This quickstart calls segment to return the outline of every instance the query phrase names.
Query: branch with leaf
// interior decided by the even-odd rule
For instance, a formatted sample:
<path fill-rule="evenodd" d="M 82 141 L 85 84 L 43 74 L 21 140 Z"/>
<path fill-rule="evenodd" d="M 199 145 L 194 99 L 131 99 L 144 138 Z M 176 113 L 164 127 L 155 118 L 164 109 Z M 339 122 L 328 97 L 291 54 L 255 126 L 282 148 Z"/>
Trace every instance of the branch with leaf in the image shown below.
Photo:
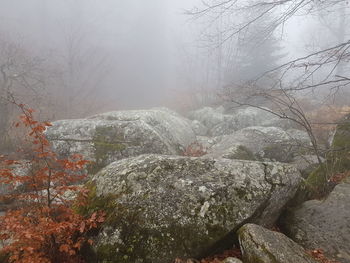
<path fill-rule="evenodd" d="M 10 159 L 4 155 L 0 157 L 0 183 L 11 189 L 5 194 L 0 195 L 1 200 L 15 200 L 16 204 L 13 208 L 8 210 L 0 219 L 0 239 L 4 245 L 0 252 L 7 254 L 9 262 L 51 263 L 68 262 L 84 262 L 81 252 L 82 247 L 92 243 L 88 236 L 89 232 L 97 228 L 104 220 L 105 214 L 101 211 L 85 216 L 76 213 L 72 207 L 86 205 L 88 193 L 86 188 L 77 184 L 85 177 L 84 169 L 89 162 L 77 154 L 67 159 L 59 159 L 51 149 L 50 144 L 45 135 L 46 128 L 52 124 L 45 122 L 38 122 L 33 115 L 34 111 L 22 104 L 17 104 L 13 99 L 12 103 L 16 105 L 21 111 L 20 121 L 15 126 L 24 126 L 29 130 L 25 139 L 31 141 L 32 147 L 31 159 L 24 162 L 33 166 L 30 172 L 23 174 L 18 174 L 14 168 L 23 165 L 23 161 Z M 16 191 L 19 185 L 22 186 L 20 191 Z M 75 199 L 76 195 L 80 198 Z"/>

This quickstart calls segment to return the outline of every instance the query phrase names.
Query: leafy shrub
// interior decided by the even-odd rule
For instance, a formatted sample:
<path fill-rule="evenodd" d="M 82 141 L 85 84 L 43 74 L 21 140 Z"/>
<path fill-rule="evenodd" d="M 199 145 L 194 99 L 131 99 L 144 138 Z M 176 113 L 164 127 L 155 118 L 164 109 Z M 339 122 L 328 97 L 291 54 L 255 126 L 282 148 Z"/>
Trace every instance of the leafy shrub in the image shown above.
<path fill-rule="evenodd" d="M 204 155 L 207 154 L 207 151 L 203 145 L 197 142 L 194 142 L 187 147 L 183 153 L 184 156 L 195 157 L 199 157 Z"/>
<path fill-rule="evenodd" d="M 24 163 L 17 160 L 12 160 L 5 156 L 0 156 L 0 184 L 5 184 L 13 190 L 8 193 L 0 195 L 0 199 L 9 199 L 16 200 L 16 206 L 6 212 L 4 216 L 0 216 L 0 239 L 3 244 L 0 254 L 8 254 L 8 262 L 35 263 L 84 262 L 81 252 L 82 247 L 92 243 L 88 236 L 89 232 L 98 227 L 104 220 L 104 213 L 98 211 L 88 215 L 81 215 L 74 212 L 73 206 L 84 206 L 88 195 L 88 190 L 82 186 L 77 185 L 85 176 L 83 171 L 88 162 L 77 154 L 65 160 L 59 159 L 51 149 L 49 142 L 45 136 L 45 129 L 52 124 L 45 122 L 39 122 L 34 119 L 32 110 L 21 104 L 15 104 L 23 111 L 19 121 L 16 126 L 23 126 L 28 129 L 28 133 L 24 140 L 31 141 L 32 149 L 30 163 L 35 169 L 31 172 L 19 175 L 13 170 L 13 165 L 20 166 Z M 15 191 L 19 186 L 23 186 L 21 191 Z M 73 198 L 79 195 L 78 199 Z"/>

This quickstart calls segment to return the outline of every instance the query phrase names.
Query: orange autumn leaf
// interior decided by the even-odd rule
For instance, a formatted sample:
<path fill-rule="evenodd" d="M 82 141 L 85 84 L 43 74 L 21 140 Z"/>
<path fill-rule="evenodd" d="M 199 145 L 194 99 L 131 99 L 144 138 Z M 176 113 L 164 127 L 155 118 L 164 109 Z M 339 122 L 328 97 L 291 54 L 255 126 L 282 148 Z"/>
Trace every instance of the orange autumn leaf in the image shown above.
<path fill-rule="evenodd" d="M 84 205 L 88 196 L 88 190 L 74 185 L 86 176 L 82 173 L 89 162 L 77 155 L 62 161 L 51 148 L 49 142 L 45 136 L 46 127 L 51 126 L 51 123 L 36 121 L 33 116 L 34 110 L 28 108 L 22 104 L 15 104 L 21 109 L 22 113 L 17 126 L 23 125 L 29 129 L 25 139 L 32 142 L 31 156 L 33 156 L 26 164 L 15 160 L 8 159 L 4 156 L 0 156 L 0 182 L 8 184 L 10 189 L 16 189 L 19 185 L 23 190 L 14 192 L 11 196 L 17 203 L 15 209 L 7 211 L 5 215 L 0 217 L 0 237 L 5 246 L 0 249 L 0 253 L 10 254 L 9 263 L 43 263 L 58 262 L 54 260 L 59 258 L 62 263 L 84 262 L 80 254 L 80 250 L 84 244 L 92 244 L 92 241 L 88 238 L 87 231 L 97 227 L 104 222 L 104 213 L 98 212 L 86 217 L 78 214 L 72 209 L 72 205 Z M 12 166 L 25 166 L 29 163 L 33 167 L 28 174 L 17 175 Z M 84 193 L 77 201 L 69 199 L 65 195 L 67 191 L 78 193 Z M 0 194 L 0 200 L 8 197 Z"/>

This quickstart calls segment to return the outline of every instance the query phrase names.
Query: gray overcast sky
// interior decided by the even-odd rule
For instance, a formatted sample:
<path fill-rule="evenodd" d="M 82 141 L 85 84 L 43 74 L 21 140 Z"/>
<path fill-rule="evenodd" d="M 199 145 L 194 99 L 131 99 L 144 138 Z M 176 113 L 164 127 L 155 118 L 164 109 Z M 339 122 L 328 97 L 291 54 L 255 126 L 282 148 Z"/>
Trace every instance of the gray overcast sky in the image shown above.
<path fill-rule="evenodd" d="M 202 74 L 206 67 L 212 63 L 204 51 L 198 50 L 196 42 L 200 34 L 194 31 L 202 26 L 188 21 L 190 17 L 183 15 L 183 10 L 188 9 L 202 1 L 198 0 L 56 0 L 2 0 L 2 5 L 0 11 L 0 30 L 10 35 L 23 45 L 37 53 L 45 56 L 54 63 L 62 63 L 69 55 L 68 49 L 73 48 L 74 56 L 81 56 L 79 62 L 84 70 L 81 74 L 90 76 L 88 80 L 82 79 L 79 83 L 86 83 L 93 90 L 94 96 L 105 98 L 112 107 L 121 108 L 135 108 L 155 106 L 164 104 L 172 95 L 174 90 L 192 88 L 187 78 L 191 78 L 194 86 L 201 86 L 201 79 L 206 78 Z M 313 23 L 302 18 L 296 18 L 286 25 L 286 38 L 282 44 L 288 52 L 290 58 L 303 53 L 304 46 L 314 37 L 308 33 Z"/>

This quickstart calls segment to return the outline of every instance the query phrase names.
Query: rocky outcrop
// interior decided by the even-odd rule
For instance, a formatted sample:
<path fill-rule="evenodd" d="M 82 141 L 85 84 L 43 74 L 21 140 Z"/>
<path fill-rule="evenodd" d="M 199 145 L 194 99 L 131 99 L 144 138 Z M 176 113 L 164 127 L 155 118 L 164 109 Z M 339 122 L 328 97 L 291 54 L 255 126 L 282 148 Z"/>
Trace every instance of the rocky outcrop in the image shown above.
<path fill-rule="evenodd" d="M 15 185 L 11 184 L 11 185 L 3 183 L 0 183 L 0 196 L 2 197 L 0 200 L 0 211 L 3 211 L 7 209 L 12 206 L 14 201 L 13 197 L 9 196 L 17 192 L 24 191 L 25 184 L 17 182 Z M 14 176 L 24 176 L 28 175 L 31 171 L 32 169 L 32 165 L 29 161 L 23 160 L 22 160 L 15 164 L 10 166 L 11 172 Z"/>
<path fill-rule="evenodd" d="M 275 161 L 288 162 L 293 160 L 293 158 L 299 154 L 301 148 L 304 149 L 310 145 L 310 140 L 307 134 L 301 130 L 291 129 L 285 131 L 281 128 L 275 127 L 266 127 L 256 126 L 254 127 L 250 127 L 240 130 L 229 135 L 222 136 L 219 141 L 208 150 L 208 155 L 215 157 L 222 157 L 232 159 L 243 159 L 240 157 L 243 148 L 244 150 L 244 156 L 251 156 L 251 158 L 268 159 Z"/>
<path fill-rule="evenodd" d="M 191 125 L 192 129 L 197 136 L 206 136 L 208 134 L 208 130 L 207 127 L 205 127 L 202 123 L 197 120 L 193 120 L 191 123 Z"/>
<path fill-rule="evenodd" d="M 260 226 L 252 224 L 247 224 L 238 230 L 239 235 L 239 239 L 244 261 L 246 263 L 316 263 L 317 261 L 307 254 L 303 248 L 293 241 L 281 233 L 268 230 Z"/>
<path fill-rule="evenodd" d="M 169 110 L 160 108 L 162 109 L 130 111 L 120 111 L 110 112 L 93 116 L 85 119 L 67 120 L 62 120 L 54 122 L 52 127 L 49 127 L 46 133 L 54 148 L 57 152 L 64 156 L 76 153 L 82 154 L 87 159 L 94 161 L 91 172 L 95 172 L 112 162 L 121 159 L 147 153 L 170 154 L 181 154 L 187 146 L 196 140 L 194 132 L 192 131 L 190 121 Z"/>
<path fill-rule="evenodd" d="M 229 113 L 225 113 L 224 107 L 219 107 L 215 109 L 210 107 L 206 107 L 192 112 L 188 115 L 191 119 L 196 120 L 202 123 L 208 130 L 208 135 L 213 136 L 217 136 L 230 134 L 238 130 L 253 126 L 261 126 L 268 127 L 273 126 L 287 128 L 292 126 L 288 121 L 282 120 L 278 117 L 268 111 L 268 109 L 265 110 L 252 107 L 243 108 L 236 111 Z"/>
<path fill-rule="evenodd" d="M 350 149 L 350 114 L 348 114 L 341 122 L 339 125 L 337 125 L 336 131 L 333 138 L 332 145 L 331 144 L 332 148 L 333 151 L 330 157 L 334 159 L 333 164 L 333 165 L 338 167 L 336 172 L 342 172 L 349 171 L 350 169 L 349 155 Z M 326 161 L 331 162 L 331 159 Z"/>
<path fill-rule="evenodd" d="M 211 149 L 212 147 L 221 141 L 222 137 L 222 136 L 213 137 L 201 136 L 197 136 L 196 138 L 198 143 L 204 147 L 207 151 Z"/>
<path fill-rule="evenodd" d="M 105 259 L 112 255 L 117 262 L 171 262 L 175 257 L 188 258 L 195 257 L 209 251 L 210 247 L 246 222 L 253 222 L 265 225 L 270 225 L 277 219 L 283 206 L 294 194 L 300 182 L 301 177 L 294 167 L 279 163 L 264 163 L 223 159 L 217 160 L 205 158 L 195 158 L 159 155 L 143 155 L 138 157 L 125 159 L 112 163 L 93 177 L 96 193 L 94 203 L 107 205 L 112 220 L 103 229 L 96 243 L 96 247 L 99 258 Z"/>
<path fill-rule="evenodd" d="M 273 126 L 285 128 L 289 127 L 288 123 L 284 120 L 282 120 L 274 114 L 270 113 L 268 108 L 264 108 L 267 110 L 251 107 L 241 109 L 237 110 L 234 114 L 235 118 L 236 126 L 238 130 L 248 127 L 255 126 L 262 126 L 269 127 Z"/>
<path fill-rule="evenodd" d="M 312 171 L 307 178 L 305 184 L 303 188 L 298 195 L 300 200 L 307 200 L 319 197 L 321 195 L 327 195 L 332 188 L 329 182 L 329 178 L 334 175 L 346 172 L 350 170 L 349 151 L 350 153 L 350 114 L 343 119 L 337 127 L 332 140 L 331 146 L 322 165 L 319 165 L 318 168 Z"/>
<path fill-rule="evenodd" d="M 291 164 L 295 165 L 295 166 L 301 173 L 304 178 L 307 178 L 310 173 L 316 169 L 317 169 L 320 164 L 317 156 L 315 155 L 310 154 L 308 155 L 299 155 L 295 156 L 291 162 Z M 323 162 L 326 160 L 320 156 L 320 160 Z"/>
<path fill-rule="evenodd" d="M 334 258 L 341 262 L 350 263 L 350 179 L 348 181 L 337 186 L 325 200 L 311 200 L 303 203 L 301 207 L 290 211 L 285 215 L 281 221 L 283 223 L 288 235 L 297 242 L 309 249 L 317 249 L 322 248 L 327 256 Z"/>
<path fill-rule="evenodd" d="M 201 124 L 205 126 L 207 130 L 207 134 L 206 135 L 212 136 L 216 136 L 221 135 L 227 133 L 225 132 L 230 133 L 235 130 L 234 123 L 234 118 L 232 115 L 228 115 L 224 114 L 224 111 L 223 107 L 219 107 L 215 109 L 210 107 L 205 107 L 198 110 L 189 113 L 189 118 L 193 120 L 199 121 Z M 224 126 L 226 125 L 225 130 L 220 130 L 216 127 Z M 202 135 L 204 134 L 199 134 Z"/>

